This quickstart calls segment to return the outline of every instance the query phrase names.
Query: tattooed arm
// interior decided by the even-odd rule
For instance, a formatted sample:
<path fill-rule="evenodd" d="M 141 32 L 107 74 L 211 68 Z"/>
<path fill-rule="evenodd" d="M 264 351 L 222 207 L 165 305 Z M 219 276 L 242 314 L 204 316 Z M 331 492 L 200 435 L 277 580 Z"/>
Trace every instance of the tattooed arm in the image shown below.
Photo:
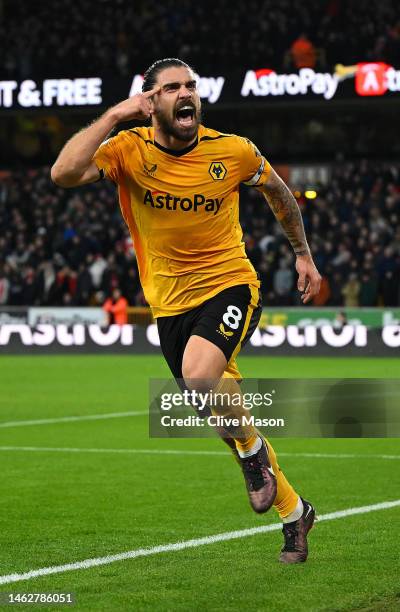
<path fill-rule="evenodd" d="M 320 288 L 321 278 L 314 264 L 306 238 L 300 210 L 296 201 L 289 189 L 272 168 L 267 181 L 258 189 L 262 192 L 277 220 L 280 224 L 288 239 L 291 244 L 296 256 L 296 268 L 299 275 L 298 284 L 298 289 L 302 294 L 302 298 L 303 303 L 309 302 L 313 297 L 319 293 Z"/>
<path fill-rule="evenodd" d="M 310 251 L 307 243 L 301 214 L 297 203 L 294 197 L 286 185 L 273 169 L 271 168 L 270 174 L 268 180 L 260 189 L 267 200 L 270 207 L 285 233 L 294 251 L 297 256 L 310 255 Z"/>

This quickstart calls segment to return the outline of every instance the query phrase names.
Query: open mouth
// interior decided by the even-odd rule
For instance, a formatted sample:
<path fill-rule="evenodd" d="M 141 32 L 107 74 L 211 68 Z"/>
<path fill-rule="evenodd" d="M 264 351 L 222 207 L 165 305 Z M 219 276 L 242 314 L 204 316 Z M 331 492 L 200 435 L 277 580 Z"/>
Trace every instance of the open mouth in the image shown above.
<path fill-rule="evenodd" d="M 192 106 L 186 105 L 178 110 L 176 113 L 176 118 L 178 122 L 181 126 L 188 127 L 192 125 L 194 121 L 195 114 L 195 110 Z"/>

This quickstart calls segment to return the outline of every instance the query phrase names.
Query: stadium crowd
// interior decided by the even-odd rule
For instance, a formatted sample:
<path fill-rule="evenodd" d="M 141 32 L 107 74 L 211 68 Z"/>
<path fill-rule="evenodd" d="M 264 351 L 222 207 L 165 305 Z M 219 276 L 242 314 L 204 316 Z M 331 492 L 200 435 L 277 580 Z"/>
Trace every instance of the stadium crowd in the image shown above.
<path fill-rule="evenodd" d="M 117 205 L 115 187 L 107 181 L 95 183 L 79 189 L 63 190 L 50 182 L 48 166 L 33 170 L 4 172 L 0 182 L 0 305 L 100 305 L 118 288 L 130 305 L 146 305 L 140 285 L 133 246 Z M 329 185 L 318 190 L 318 197 L 309 201 L 301 194 L 298 199 L 314 258 L 323 277 L 322 289 L 313 304 L 339 306 L 400 306 L 400 173 L 397 165 L 361 161 L 356 163 L 342 162 L 333 166 Z M 241 219 L 247 251 L 261 278 L 264 303 L 271 306 L 300 305 L 293 256 L 289 245 L 263 198 L 257 191 L 245 188 L 241 195 Z"/>
<path fill-rule="evenodd" d="M 69 0 L 56 0 L 50 3 L 42 0 L 27 4 L 24 0 L 0 0 L 0 32 L 1 78 L 25 78 L 35 76 L 84 76 L 85 71 L 127 75 L 142 71 L 156 59 L 168 56 L 178 56 L 192 64 L 200 71 L 241 67 L 246 56 L 247 65 L 284 70 L 305 65 L 328 69 L 337 63 L 352 64 L 362 61 L 385 61 L 396 66 L 400 65 L 400 21 L 397 0 L 361 0 L 357 1 L 335 0 L 257 0 L 233 3 L 228 0 L 204 0 L 194 3 L 189 0 L 165 0 L 159 3 L 127 0 L 80 0 L 79 10 L 72 10 Z"/>

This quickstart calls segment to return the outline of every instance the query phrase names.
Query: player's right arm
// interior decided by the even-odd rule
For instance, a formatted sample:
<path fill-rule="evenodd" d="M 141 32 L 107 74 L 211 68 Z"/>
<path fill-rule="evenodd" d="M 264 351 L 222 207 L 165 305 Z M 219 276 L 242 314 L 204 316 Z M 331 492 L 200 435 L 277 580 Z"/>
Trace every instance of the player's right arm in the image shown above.
<path fill-rule="evenodd" d="M 101 144 L 107 137 L 110 132 L 118 123 L 131 120 L 142 120 L 147 118 L 151 115 L 152 109 L 151 97 L 159 91 L 159 86 L 142 94 L 138 94 L 121 102 L 108 110 L 97 120 L 87 128 L 74 135 L 65 145 L 59 154 L 57 159 L 51 169 L 51 177 L 54 183 L 64 188 L 74 187 L 99 180 L 100 176 L 99 170 L 93 159 L 94 155 Z"/>

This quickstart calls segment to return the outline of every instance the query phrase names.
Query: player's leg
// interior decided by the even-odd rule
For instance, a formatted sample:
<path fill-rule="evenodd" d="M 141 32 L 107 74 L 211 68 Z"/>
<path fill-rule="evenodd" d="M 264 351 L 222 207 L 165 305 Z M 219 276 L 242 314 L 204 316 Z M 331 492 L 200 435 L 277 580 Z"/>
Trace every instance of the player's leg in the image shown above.
<path fill-rule="evenodd" d="M 284 524 L 282 531 L 284 535 L 284 544 L 279 559 L 282 563 L 291 564 L 307 561 L 308 552 L 307 535 L 314 523 L 315 517 L 315 510 L 311 504 L 299 496 L 287 480 L 278 463 L 275 451 L 268 440 L 264 437 L 268 450 L 268 455 L 277 478 L 277 494 L 273 505 Z M 244 346 L 251 337 L 258 325 L 262 310 L 261 303 L 259 309 L 254 311 L 248 330 L 241 346 Z M 242 379 L 233 354 L 225 370 L 238 380 Z"/>
<path fill-rule="evenodd" d="M 307 547 L 306 535 L 311 526 L 314 519 L 314 511 L 309 512 L 310 505 L 305 501 L 303 513 L 297 520 L 301 500 L 287 481 L 277 462 L 275 453 L 269 442 L 265 440 L 269 458 L 274 471 L 277 476 L 277 491 L 274 501 L 274 506 L 286 523 L 284 528 L 285 538 L 285 545 L 281 554 L 280 561 L 287 563 L 292 563 L 305 560 L 307 556 Z M 196 324 L 200 321 L 207 308 L 207 304 L 186 313 L 172 317 L 165 317 L 157 319 L 161 345 L 166 360 L 175 378 L 182 380 L 183 375 L 182 370 L 183 356 Z M 240 381 L 241 377 L 232 351 L 230 358 L 222 359 L 220 353 L 214 352 L 212 361 L 214 374 L 220 372 L 225 363 L 224 375 Z M 261 306 L 259 305 L 253 310 L 247 330 L 241 342 L 242 346 L 248 341 L 257 325 L 261 314 Z M 240 461 L 235 442 L 225 428 L 218 427 L 217 430 L 222 439 L 227 443 L 239 463 Z M 215 310 L 215 304 L 211 304 L 211 310 Z M 209 350 L 205 355 L 210 356 Z"/>
<path fill-rule="evenodd" d="M 284 545 L 281 551 L 279 559 L 282 563 L 289 564 L 305 562 L 308 556 L 308 548 L 307 535 L 314 523 L 316 517 L 315 510 L 311 504 L 299 496 L 288 482 L 278 464 L 275 452 L 268 440 L 264 438 L 268 448 L 268 452 L 271 463 L 277 477 L 277 494 L 274 503 L 274 508 L 279 514 L 283 522 Z M 257 326 L 261 315 L 262 309 L 260 304 L 259 311 L 254 311 L 248 331 L 242 343 L 242 347 L 249 340 Z M 227 369 L 236 379 L 241 380 L 241 375 L 236 364 L 236 360 L 231 358 L 228 364 Z"/>
<path fill-rule="evenodd" d="M 241 394 L 238 382 L 242 379 L 235 360 L 240 349 L 251 336 L 259 321 L 261 313 L 257 289 L 245 286 L 239 286 L 222 292 L 206 303 L 197 318 L 184 352 L 182 370 L 186 384 L 191 388 L 207 392 L 213 387 L 223 395 L 228 394 L 236 398 Z M 247 424 L 235 429 L 227 427 L 222 431 L 226 442 L 236 451 L 236 457 L 245 469 L 254 470 L 256 477 L 260 466 L 257 465 L 258 455 L 266 455 L 276 477 L 277 491 L 272 503 L 283 521 L 298 519 L 302 511 L 300 498 L 288 481 L 277 463 L 276 455 L 270 443 L 252 426 Z M 241 417 L 248 414 L 243 404 L 232 403 L 219 406 L 215 404 L 211 407 L 214 413 L 243 422 Z M 251 505 L 257 512 L 265 512 L 268 508 L 265 495 L 257 496 L 254 492 L 249 491 Z M 232 436 L 234 444 L 226 437 L 227 432 Z M 245 473 L 246 484 L 252 486 Z M 251 463 L 256 460 L 256 466 Z"/>
<path fill-rule="evenodd" d="M 215 303 L 211 300 L 197 308 L 182 314 L 170 317 L 162 317 L 157 319 L 161 348 L 168 364 L 174 376 L 183 388 L 182 381 L 183 374 L 182 369 L 185 354 L 186 377 L 196 377 L 202 379 L 220 380 L 227 365 L 227 358 L 219 348 L 202 337 L 197 338 L 193 331 L 207 329 L 206 315 L 208 310 L 215 311 Z M 260 439 L 252 426 L 248 426 L 248 430 L 236 439 L 244 452 L 256 444 L 260 445 Z M 216 430 L 238 458 L 237 447 L 230 434 L 225 428 L 217 426 Z M 269 492 L 267 502 L 263 499 L 259 501 L 255 500 L 253 506 L 258 511 L 266 511 L 274 501 L 275 493 L 273 489 Z M 247 310 L 248 304 L 251 300 L 251 292 L 245 285 L 239 293 L 243 302 L 243 311 Z M 241 394 L 233 377 L 227 372 L 228 380 L 222 379 L 223 385 L 227 385 L 236 392 Z M 239 340 L 243 333 L 245 319 L 238 328 L 237 335 Z M 229 296 L 224 295 L 222 309 L 228 306 Z M 276 488 L 275 478 L 267 473 L 270 484 Z M 199 362 L 202 366 L 201 372 L 195 368 Z M 260 452 L 266 453 L 265 444 Z M 232 351 L 236 344 L 231 341 Z M 221 299 L 218 299 L 219 305 L 221 310 Z M 254 299 L 254 307 L 258 300 Z M 202 416 L 209 416 L 203 412 Z M 227 339 L 232 337 L 226 334 Z M 257 495 L 263 495 L 265 491 Z"/>
<path fill-rule="evenodd" d="M 209 407 L 214 415 L 230 418 L 237 418 L 240 422 L 240 426 L 226 426 L 226 430 L 235 442 L 235 448 L 239 448 L 246 453 L 252 449 L 258 437 L 256 430 L 253 425 L 243 423 L 242 417 L 247 417 L 248 413 L 240 402 L 242 396 L 240 388 L 236 380 L 226 371 L 227 363 L 226 357 L 220 349 L 205 338 L 192 334 L 186 346 L 183 358 L 182 371 L 186 387 L 197 392 L 208 393 L 210 397 Z M 236 402 L 230 402 L 228 398 L 234 398 Z"/>
<path fill-rule="evenodd" d="M 243 417 L 249 416 L 241 403 L 232 402 L 228 405 L 223 406 L 223 397 L 231 397 L 236 398 L 241 397 L 240 389 L 234 377 L 228 367 L 228 362 L 243 341 L 249 328 L 253 313 L 258 308 L 259 296 L 258 288 L 245 285 L 241 285 L 224 290 L 206 302 L 198 313 L 183 355 L 182 372 L 187 387 L 202 392 L 214 391 L 213 396 L 222 398 L 220 403 L 210 406 L 215 414 L 239 419 L 240 424 L 233 436 L 235 440 L 237 449 L 242 452 L 243 456 L 254 451 L 254 445 L 259 444 L 257 433 L 254 426 L 245 423 Z"/>
<path fill-rule="evenodd" d="M 187 344 L 190 338 L 191 331 L 200 313 L 202 308 L 198 307 L 180 315 L 165 317 L 160 317 L 156 320 L 159 334 L 161 349 L 168 365 L 174 377 L 182 389 L 185 388 L 183 381 L 182 367 L 183 355 Z M 223 427 L 216 425 L 215 429 L 219 436 L 229 447 L 236 456 L 236 446 L 234 440 L 227 431 Z M 200 412 L 194 407 L 200 417 L 206 418 L 211 415 L 211 410 L 207 407 Z M 226 358 L 223 362 L 226 363 Z"/>
<path fill-rule="evenodd" d="M 269 441 L 263 436 L 267 446 L 269 458 L 277 479 L 277 494 L 273 505 L 282 520 L 288 522 L 298 519 L 301 515 L 302 506 L 300 497 L 287 480 L 278 463 L 275 451 Z M 258 308 L 254 310 L 249 326 L 240 347 L 241 349 L 248 342 L 259 323 L 262 312 L 262 307 L 260 303 Z M 236 380 L 243 380 L 236 362 L 236 357 L 239 350 L 235 350 L 230 359 L 227 365 L 226 371 L 230 373 Z"/>
<path fill-rule="evenodd" d="M 227 369 L 230 358 L 245 337 L 254 311 L 259 303 L 258 288 L 246 285 L 242 285 L 224 290 L 206 302 L 198 314 L 191 336 L 186 346 L 183 358 L 182 369 L 185 385 L 190 389 L 209 394 L 209 405 L 213 413 L 223 420 L 225 428 L 234 439 L 238 459 L 241 465 L 245 480 L 251 505 L 256 512 L 266 512 L 272 505 L 276 496 L 277 481 L 269 460 L 266 443 L 248 419 L 249 413 L 244 407 L 241 391 L 237 381 Z"/>

